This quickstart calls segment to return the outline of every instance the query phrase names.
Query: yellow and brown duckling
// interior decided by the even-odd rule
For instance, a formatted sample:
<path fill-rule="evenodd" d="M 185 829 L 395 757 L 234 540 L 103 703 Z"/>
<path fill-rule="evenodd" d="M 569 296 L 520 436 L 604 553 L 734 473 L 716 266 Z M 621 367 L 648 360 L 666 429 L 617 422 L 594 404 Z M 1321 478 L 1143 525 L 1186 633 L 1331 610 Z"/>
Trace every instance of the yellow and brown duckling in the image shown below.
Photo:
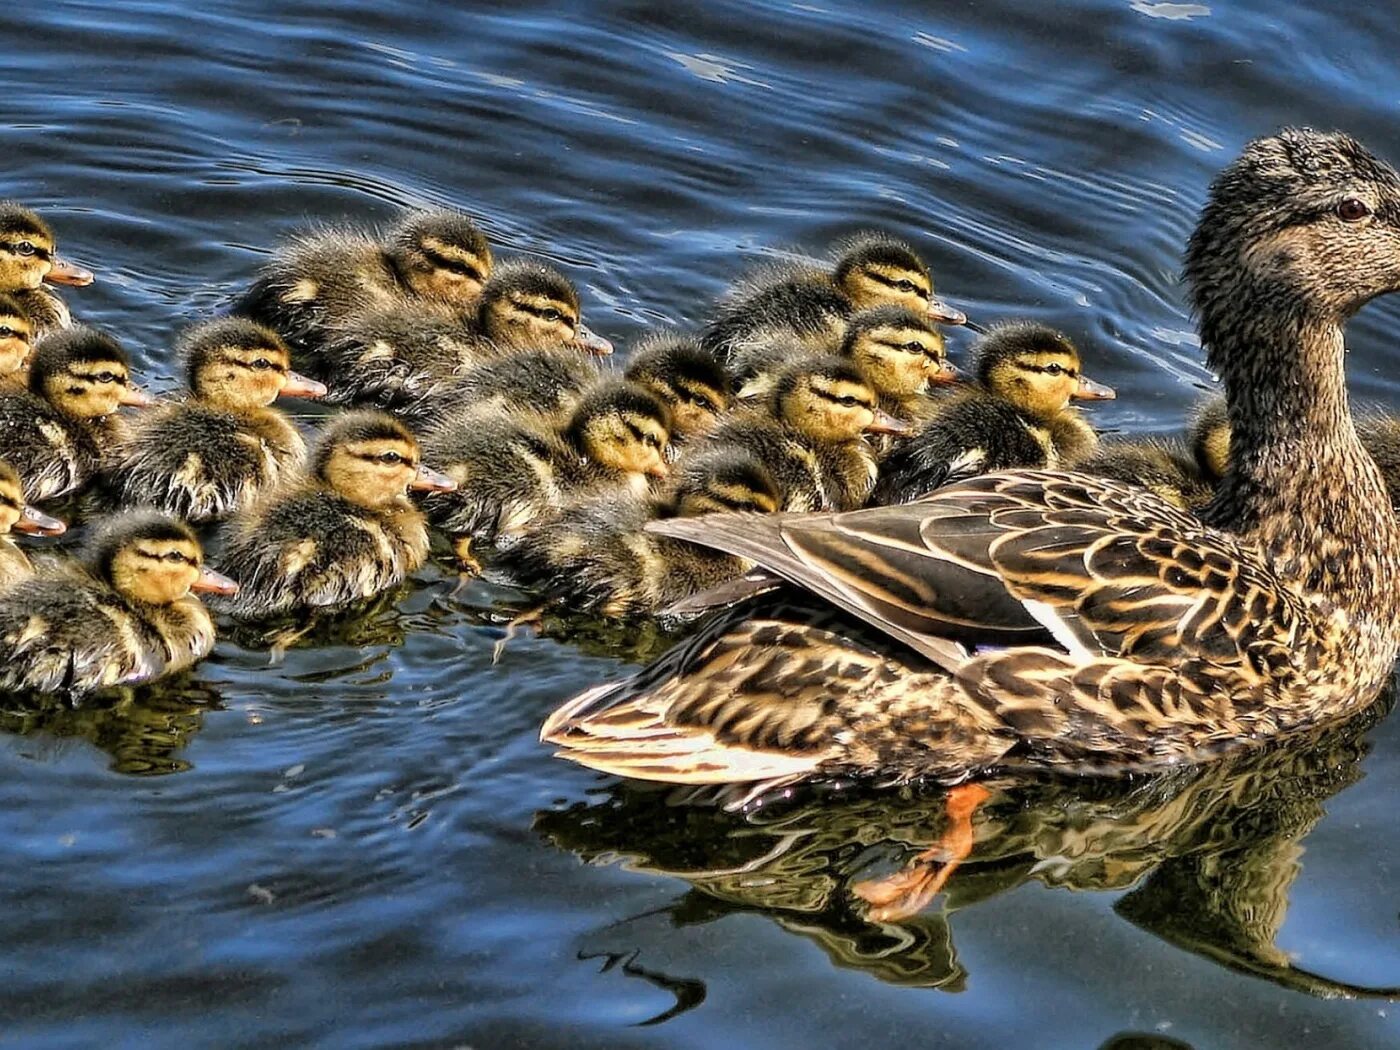
<path fill-rule="evenodd" d="M 11 540 L 11 533 L 18 532 L 33 535 L 60 535 L 67 530 L 64 523 L 25 503 L 19 475 L 9 463 L 0 460 L 0 591 L 34 574 L 28 556 Z"/>
<path fill-rule="evenodd" d="M 1013 468 L 1051 468 L 1072 464 L 1092 450 L 1098 440 L 1092 428 L 1069 403 L 1073 400 L 1098 400 L 1114 397 L 1114 391 L 1082 375 L 1079 351 L 1066 336 L 1042 324 L 1015 322 L 992 327 L 973 349 L 977 384 L 947 401 L 915 436 L 891 450 L 883 459 L 871 502 L 883 504 L 910 502 L 943 485 L 982 473 Z"/>
<path fill-rule="evenodd" d="M 454 550 L 464 571 L 481 570 L 475 552 L 483 545 L 503 545 L 516 540 L 530 525 L 594 489 L 619 488 L 645 493 L 652 477 L 666 477 L 671 418 L 665 406 L 645 389 L 621 380 L 595 386 L 582 400 L 561 433 L 542 419 L 523 416 L 471 417 L 459 424 L 450 420 L 425 435 L 425 460 L 458 484 L 455 492 L 426 494 L 421 503 L 433 524 L 453 537 Z"/>
<path fill-rule="evenodd" d="M 23 388 L 26 384 L 29 359 L 35 335 L 34 328 L 28 311 L 16 295 L 0 293 L 0 388 Z"/>
<path fill-rule="evenodd" d="M 967 316 L 937 298 L 927 264 L 908 244 L 884 234 L 869 232 L 837 246 L 835 263 L 828 268 L 806 265 L 775 266 L 741 282 L 720 307 L 702 336 L 702 345 L 722 361 L 734 362 L 744 347 L 754 344 L 796 344 L 818 353 L 833 353 L 839 346 L 853 312 L 885 305 L 897 305 L 926 315 L 937 324 L 965 324 Z"/>
<path fill-rule="evenodd" d="M 432 405 L 437 398 L 456 404 L 461 402 L 451 386 L 454 378 L 481 363 L 523 351 L 557 348 L 601 356 L 612 353 L 612 343 L 592 332 L 582 320 L 579 294 L 573 283 L 552 267 L 530 261 L 513 261 L 500 266 L 484 286 L 478 300 L 466 311 L 380 308 L 359 312 L 335 328 L 315 366 L 331 388 L 331 400 L 343 403 L 368 403 L 425 417 L 445 411 Z"/>
<path fill-rule="evenodd" d="M 376 308 L 407 309 L 437 306 L 462 310 L 475 301 L 493 270 L 493 257 L 486 237 L 466 215 L 452 210 L 410 211 L 383 235 L 356 228 L 322 229 L 300 234 L 278 248 L 234 310 L 278 332 L 296 352 L 316 350 L 334 327 L 363 311 Z"/>
<path fill-rule="evenodd" d="M 64 301 L 44 285 L 84 286 L 93 282 L 93 273 L 56 255 L 56 241 L 50 226 L 32 210 L 14 202 L 0 202 L 0 291 L 14 296 L 23 308 L 33 336 L 72 325 L 71 315 Z"/>
<path fill-rule="evenodd" d="M 214 625 L 196 593 L 233 594 L 237 584 L 203 565 L 202 547 L 188 526 L 156 512 L 142 511 L 110 518 L 89 541 L 80 565 L 69 565 L 31 577 L 0 594 L 0 692 L 79 695 L 107 687 L 142 683 L 191 666 L 209 652 L 215 641 Z"/>
<path fill-rule="evenodd" d="M 221 562 L 240 582 L 239 594 L 216 603 L 216 608 L 240 619 L 261 619 L 301 610 L 336 609 L 367 599 L 396 586 L 423 563 L 429 549 L 425 518 L 407 496 L 408 490 L 449 491 L 455 487 L 451 481 L 421 465 L 419 444 L 409 430 L 392 416 L 372 410 L 356 410 L 335 418 L 324 430 L 314 451 L 308 475 L 302 482 L 280 488 L 231 519 Z"/>
<path fill-rule="evenodd" d="M 126 437 L 101 474 L 105 499 L 122 506 L 152 506 L 196 523 L 220 519 L 247 506 L 302 466 L 307 449 L 298 429 L 280 412 L 268 406 L 279 397 L 322 397 L 326 387 L 291 371 L 289 349 L 272 330 L 242 318 L 226 318 L 197 326 L 184 335 L 177 350 L 184 364 L 190 396 L 146 414 Z"/>
<path fill-rule="evenodd" d="M 1229 426 L 1223 399 L 1212 398 L 1202 404 L 1194 417 L 1186 435 L 1186 447 L 1176 440 L 1107 439 L 1091 454 L 1074 465 L 1075 469 L 1093 475 L 1141 485 L 1174 506 L 1199 512 L 1209 503 L 1228 466 Z"/>
<path fill-rule="evenodd" d="M 40 502 L 68 495 L 85 485 L 100 465 L 104 450 L 120 439 L 114 417 L 119 405 L 150 406 L 151 398 L 131 383 L 128 356 L 112 337 L 87 327 L 74 327 L 45 336 L 34 347 L 26 390 L 0 390 L 0 456 L 16 467 L 23 480 L 26 499 Z"/>
<path fill-rule="evenodd" d="M 865 435 L 904 434 L 908 428 L 882 410 L 868 381 L 850 361 L 834 357 L 805 357 L 779 375 L 765 405 L 752 405 L 724 421 L 700 446 L 748 451 L 767 471 L 779 489 L 781 510 L 851 509 L 864 504 L 876 477 L 876 459 Z"/>
<path fill-rule="evenodd" d="M 568 507 L 501 552 L 501 565 L 523 588 L 541 594 L 548 602 L 571 611 L 617 618 L 659 614 L 674 603 L 743 574 L 749 565 L 740 559 L 692 543 L 644 532 L 645 522 L 659 518 L 688 517 L 718 512 L 773 513 L 781 503 L 777 486 L 762 465 L 745 449 L 721 447 L 688 454 L 676 467 L 672 480 L 658 496 L 616 492 L 593 497 Z"/>
<path fill-rule="evenodd" d="M 710 432 L 731 405 L 733 396 L 731 378 L 726 368 L 700 346 L 696 338 L 676 332 L 663 332 L 647 336 L 637 344 L 624 372 L 624 378 L 645 388 L 662 401 L 670 411 L 673 446 Z"/>

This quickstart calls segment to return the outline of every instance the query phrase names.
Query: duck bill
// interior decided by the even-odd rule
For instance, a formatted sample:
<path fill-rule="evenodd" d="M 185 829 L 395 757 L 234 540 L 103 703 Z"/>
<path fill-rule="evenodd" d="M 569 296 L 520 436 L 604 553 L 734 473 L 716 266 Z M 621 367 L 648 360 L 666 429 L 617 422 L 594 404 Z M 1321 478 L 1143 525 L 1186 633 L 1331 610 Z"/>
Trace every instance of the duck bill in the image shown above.
<path fill-rule="evenodd" d="M 289 372 L 285 384 L 279 393 L 279 397 L 291 397 L 309 399 L 316 399 L 325 397 L 329 393 L 326 385 L 295 372 Z"/>
<path fill-rule="evenodd" d="M 61 520 L 48 515 L 34 507 L 26 505 L 22 509 L 20 518 L 14 525 L 15 530 L 28 535 L 56 536 L 67 532 L 67 525 Z"/>
<path fill-rule="evenodd" d="M 651 465 L 646 468 L 645 473 L 650 476 L 660 478 L 664 478 L 668 477 L 670 473 L 670 469 L 666 462 L 662 460 Z"/>
<path fill-rule="evenodd" d="M 574 341 L 577 346 L 595 356 L 608 356 L 612 354 L 614 349 L 613 344 L 605 338 L 595 333 L 581 322 L 578 327 Z"/>
<path fill-rule="evenodd" d="M 932 296 L 929 301 L 927 311 L 928 318 L 938 324 L 958 326 L 967 324 L 968 319 L 965 313 L 948 304 L 936 296 Z"/>
<path fill-rule="evenodd" d="M 956 367 L 951 362 L 945 361 L 941 363 L 940 368 L 929 377 L 929 383 L 933 385 L 947 385 L 959 381 L 960 375 Z"/>
<path fill-rule="evenodd" d="M 232 596 L 237 594 L 240 586 L 232 579 L 208 567 L 202 567 L 197 579 L 191 586 L 191 591 L 226 596 Z"/>
<path fill-rule="evenodd" d="M 1072 396 L 1076 400 L 1111 400 L 1116 398 L 1115 389 L 1081 376 L 1078 388 Z"/>
<path fill-rule="evenodd" d="M 884 434 L 900 436 L 907 436 L 910 432 L 909 426 L 883 410 L 875 409 L 873 421 L 865 427 L 865 432 L 872 434 Z"/>
<path fill-rule="evenodd" d="M 138 387 L 128 386 L 123 388 L 118 400 L 120 405 L 137 408 L 148 408 L 153 406 L 157 403 L 152 396 Z"/>
<path fill-rule="evenodd" d="M 434 492 L 448 492 L 457 491 L 458 485 L 454 480 L 443 474 L 420 465 L 414 478 L 408 485 L 411 490 Z"/>
<path fill-rule="evenodd" d="M 59 285 L 78 286 L 90 285 L 94 280 L 94 273 L 76 264 L 55 256 L 51 261 L 50 269 L 44 278 L 46 282 Z"/>

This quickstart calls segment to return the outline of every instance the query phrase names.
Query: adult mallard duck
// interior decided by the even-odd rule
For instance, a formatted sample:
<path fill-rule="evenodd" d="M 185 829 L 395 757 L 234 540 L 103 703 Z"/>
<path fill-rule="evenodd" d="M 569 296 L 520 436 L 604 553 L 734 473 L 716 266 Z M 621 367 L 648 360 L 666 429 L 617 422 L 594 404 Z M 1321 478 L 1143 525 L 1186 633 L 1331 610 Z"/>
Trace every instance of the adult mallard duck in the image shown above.
<path fill-rule="evenodd" d="M 81 564 L 54 568 L 22 582 L 0 594 L 0 692 L 81 694 L 107 687 L 141 683 L 186 668 L 205 656 L 213 646 L 216 632 L 208 613 L 194 593 L 232 594 L 237 584 L 203 565 L 201 545 L 187 526 L 155 512 L 134 512 L 108 520 L 88 543 Z"/>
<path fill-rule="evenodd" d="M 907 244 L 884 233 L 872 232 L 857 236 L 836 246 L 834 263 L 827 267 L 803 264 L 773 265 L 740 282 L 728 295 L 701 336 L 702 346 L 722 361 L 734 362 L 749 345 L 797 344 L 819 354 L 833 354 L 840 345 L 849 319 L 855 311 L 883 305 L 898 305 L 928 315 L 935 323 L 966 324 L 967 316 L 937 298 L 926 262 Z"/>
<path fill-rule="evenodd" d="M 1400 530 L 1375 465 L 1357 439 L 1345 388 L 1343 325 L 1370 298 L 1400 290 L 1400 176 L 1347 135 L 1291 130 L 1252 142 L 1215 180 L 1186 254 L 1185 272 L 1209 364 L 1223 378 L 1231 426 L 1230 462 L 1216 498 L 1199 518 L 1134 485 L 1067 472 L 1011 470 L 941 488 L 917 503 L 837 515 L 726 516 L 655 523 L 650 528 L 744 556 L 819 599 L 826 612 L 807 622 L 771 605 L 732 609 L 628 682 L 597 687 L 563 706 L 547 720 L 541 736 L 574 761 L 629 776 L 673 782 L 745 782 L 835 774 L 961 780 L 995 767 L 1104 772 L 1194 760 L 1349 714 L 1370 701 L 1392 674 L 1400 639 Z"/>
<path fill-rule="evenodd" d="M 233 310 L 278 332 L 297 353 L 317 350 L 333 326 L 364 310 L 379 307 L 409 310 L 440 305 L 460 309 L 475 301 L 492 272 L 493 258 L 486 237 L 466 215 L 456 211 L 441 209 L 409 212 L 384 234 L 351 227 L 319 229 L 300 234 L 278 248 Z"/>
<path fill-rule="evenodd" d="M 67 529 L 63 522 L 27 505 L 24 501 L 21 482 L 17 472 L 8 462 L 0 461 L 0 591 L 5 589 L 33 574 L 33 568 L 27 556 L 10 538 L 13 531 L 36 535 L 60 535 Z"/>
<path fill-rule="evenodd" d="M 938 406 L 922 430 L 884 456 L 871 501 L 880 504 L 909 502 L 942 485 L 990 471 L 1021 467 L 1055 467 L 1072 465 L 1098 442 L 1095 433 L 1070 401 L 1112 399 L 1115 391 L 1082 375 L 1079 351 L 1067 337 L 1046 325 L 1012 321 L 989 329 L 972 350 L 977 383 Z"/>
<path fill-rule="evenodd" d="M 274 332 L 243 318 L 225 318 L 194 327 L 180 339 L 177 353 L 184 363 L 190 396 L 149 412 L 122 442 L 102 472 L 99 485 L 107 501 L 122 506 L 153 506 L 197 524 L 222 518 L 249 504 L 300 467 L 307 451 L 299 431 L 284 415 L 268 406 L 279 397 L 322 397 L 326 387 L 290 370 L 288 348 Z"/>
<path fill-rule="evenodd" d="M 238 595 L 214 603 L 216 608 L 242 620 L 264 619 L 295 611 L 337 609 L 371 598 L 397 585 L 425 561 L 429 546 L 425 518 L 407 497 L 408 490 L 451 491 L 456 484 L 421 465 L 418 442 L 405 426 L 390 415 L 372 410 L 356 410 L 337 417 L 324 430 L 314 452 L 308 478 L 273 493 L 231 519 L 221 562 L 241 582 Z"/>
<path fill-rule="evenodd" d="M 92 329 L 77 327 L 45 336 L 35 347 L 26 390 L 0 390 L 0 456 L 14 465 L 23 479 L 26 499 L 42 502 L 68 495 L 87 483 L 101 463 L 103 447 L 114 444 L 120 434 L 113 417 L 120 405 L 147 407 L 154 401 L 130 382 L 128 357 L 116 339 Z"/>
<path fill-rule="evenodd" d="M 53 284 L 83 286 L 93 282 L 93 273 L 59 257 L 55 253 L 55 238 L 49 225 L 32 210 L 14 202 L 0 201 L 0 291 L 14 295 L 23 307 L 34 334 L 42 334 L 71 325 L 71 315 L 63 300 L 43 286 Z"/>

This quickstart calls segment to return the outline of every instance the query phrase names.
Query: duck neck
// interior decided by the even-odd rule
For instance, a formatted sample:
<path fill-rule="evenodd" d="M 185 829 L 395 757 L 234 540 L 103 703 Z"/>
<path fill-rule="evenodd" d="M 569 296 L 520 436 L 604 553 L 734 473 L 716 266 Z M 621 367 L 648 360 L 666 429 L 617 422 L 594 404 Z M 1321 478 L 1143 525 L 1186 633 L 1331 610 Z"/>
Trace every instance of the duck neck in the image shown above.
<path fill-rule="evenodd" d="M 1230 325 L 1203 319 L 1202 332 L 1212 364 L 1220 370 L 1226 393 L 1231 429 L 1230 466 L 1205 517 L 1214 525 L 1244 536 L 1260 547 L 1276 572 L 1303 590 L 1321 594 L 1340 607 L 1388 619 L 1400 618 L 1396 593 L 1400 578 L 1400 534 L 1380 473 L 1359 440 L 1351 416 L 1345 384 L 1343 334 L 1340 319 L 1315 313 L 1295 297 L 1283 308 L 1273 296 L 1267 309 L 1233 302 Z"/>

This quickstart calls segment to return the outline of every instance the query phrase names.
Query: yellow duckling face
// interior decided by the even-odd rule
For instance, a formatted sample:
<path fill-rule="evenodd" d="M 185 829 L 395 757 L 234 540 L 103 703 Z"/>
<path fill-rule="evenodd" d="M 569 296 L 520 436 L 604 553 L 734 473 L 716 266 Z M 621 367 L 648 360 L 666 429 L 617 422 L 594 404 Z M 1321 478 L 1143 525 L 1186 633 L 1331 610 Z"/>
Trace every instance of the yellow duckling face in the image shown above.
<path fill-rule="evenodd" d="M 612 343 L 594 333 L 581 321 L 579 297 L 572 283 L 552 268 L 532 263 L 515 262 L 500 268 L 483 291 L 478 313 L 480 331 L 500 348 L 507 351 L 562 346 L 570 346 L 603 357 L 612 352 Z"/>
<path fill-rule="evenodd" d="M 400 224 L 391 238 L 390 256 L 401 280 L 417 295 L 442 301 L 460 307 L 469 305 L 478 299 L 493 270 L 494 261 L 487 239 L 467 216 L 451 211 L 433 211 L 413 215 Z"/>
<path fill-rule="evenodd" d="M 781 496 L 769 473 L 751 453 L 741 450 L 717 448 L 700 452 L 690 457 L 679 470 L 674 496 L 672 513 L 676 516 L 695 516 L 711 513 L 736 512 L 775 513 L 781 508 Z"/>
<path fill-rule="evenodd" d="M 0 202 L 0 290 L 26 290 L 38 288 L 44 282 L 59 284 L 84 285 L 91 283 L 94 277 L 90 272 L 56 256 L 54 237 L 48 225 L 33 211 L 12 202 Z"/>
<path fill-rule="evenodd" d="M 180 353 L 186 364 L 187 382 L 197 398 L 210 405 L 232 411 L 248 411 L 265 406 L 281 396 L 312 398 L 324 396 L 327 390 L 324 385 L 293 372 L 290 368 L 290 353 L 280 338 L 269 329 L 239 318 L 227 318 L 196 326 L 181 339 Z"/>
<path fill-rule="evenodd" d="M 976 350 L 979 380 L 985 388 L 1037 418 L 1050 418 L 1064 411 L 1071 400 L 1100 400 L 1113 398 L 1115 391 L 1082 375 L 1079 353 L 1073 343 L 1062 334 L 1041 324 L 1015 323 L 992 328 Z"/>
<path fill-rule="evenodd" d="M 783 423 L 812 440 L 825 443 L 839 443 L 857 440 L 864 434 L 905 434 L 908 428 L 878 408 L 876 394 L 867 380 L 850 362 L 839 358 L 822 358 L 797 364 L 780 375 L 773 391 L 772 411 Z"/>
<path fill-rule="evenodd" d="M 668 473 L 667 454 L 670 437 L 669 415 L 664 405 L 647 391 L 630 382 L 609 383 L 587 397 L 576 410 L 564 435 L 586 459 L 613 471 L 639 476 L 665 477 Z"/>
<path fill-rule="evenodd" d="M 142 604 L 162 606 L 181 600 L 192 592 L 226 594 L 236 594 L 237 585 L 225 576 L 203 566 L 203 553 L 199 542 L 187 526 L 162 514 L 138 512 L 114 519 L 98 534 L 90 550 L 89 559 L 96 573 L 126 599 Z"/>
<path fill-rule="evenodd" d="M 858 311 L 885 305 L 900 306 L 920 314 L 926 314 L 934 323 L 963 324 L 967 319 L 962 312 L 951 307 L 936 296 L 928 267 L 914 250 L 902 242 L 881 234 L 868 234 L 856 238 L 846 244 L 841 252 L 833 275 L 836 284 Z"/>
<path fill-rule="evenodd" d="M 927 315 L 896 307 L 882 307 L 859 313 L 852 318 L 840 352 L 861 371 L 879 396 L 900 399 L 909 398 L 927 391 L 931 386 L 956 381 L 957 371 L 947 359 L 944 337 Z"/>
<path fill-rule="evenodd" d="M 28 388 L 71 417 L 79 419 L 94 419 L 112 415 L 120 405 L 147 407 L 153 403 L 150 397 L 130 382 L 128 358 L 118 343 L 109 336 L 88 328 L 72 328 L 42 338 L 34 348 Z"/>
<path fill-rule="evenodd" d="M 59 535 L 66 531 L 66 524 L 24 503 L 20 478 L 16 470 L 7 462 L 0 461 L 0 535 L 6 535 L 13 531 L 36 535 Z"/>
<path fill-rule="evenodd" d="M 713 428 L 732 400 L 731 382 L 725 369 L 692 338 L 676 335 L 665 335 L 644 342 L 633 356 L 623 376 L 646 389 L 666 405 L 670 413 L 671 435 L 676 438 L 688 438 L 706 433 Z"/>
<path fill-rule="evenodd" d="M 421 465 L 419 445 L 411 433 L 393 417 L 377 411 L 355 411 L 339 416 L 324 433 L 317 448 L 314 465 L 315 475 L 341 497 L 357 505 L 372 509 L 383 508 L 403 501 L 408 490 L 451 491 L 457 487 L 454 481 Z"/>
<path fill-rule="evenodd" d="M 28 313 L 20 303 L 11 296 L 0 294 L 0 376 L 8 376 L 21 372 L 28 363 L 33 336 L 33 327 Z"/>

